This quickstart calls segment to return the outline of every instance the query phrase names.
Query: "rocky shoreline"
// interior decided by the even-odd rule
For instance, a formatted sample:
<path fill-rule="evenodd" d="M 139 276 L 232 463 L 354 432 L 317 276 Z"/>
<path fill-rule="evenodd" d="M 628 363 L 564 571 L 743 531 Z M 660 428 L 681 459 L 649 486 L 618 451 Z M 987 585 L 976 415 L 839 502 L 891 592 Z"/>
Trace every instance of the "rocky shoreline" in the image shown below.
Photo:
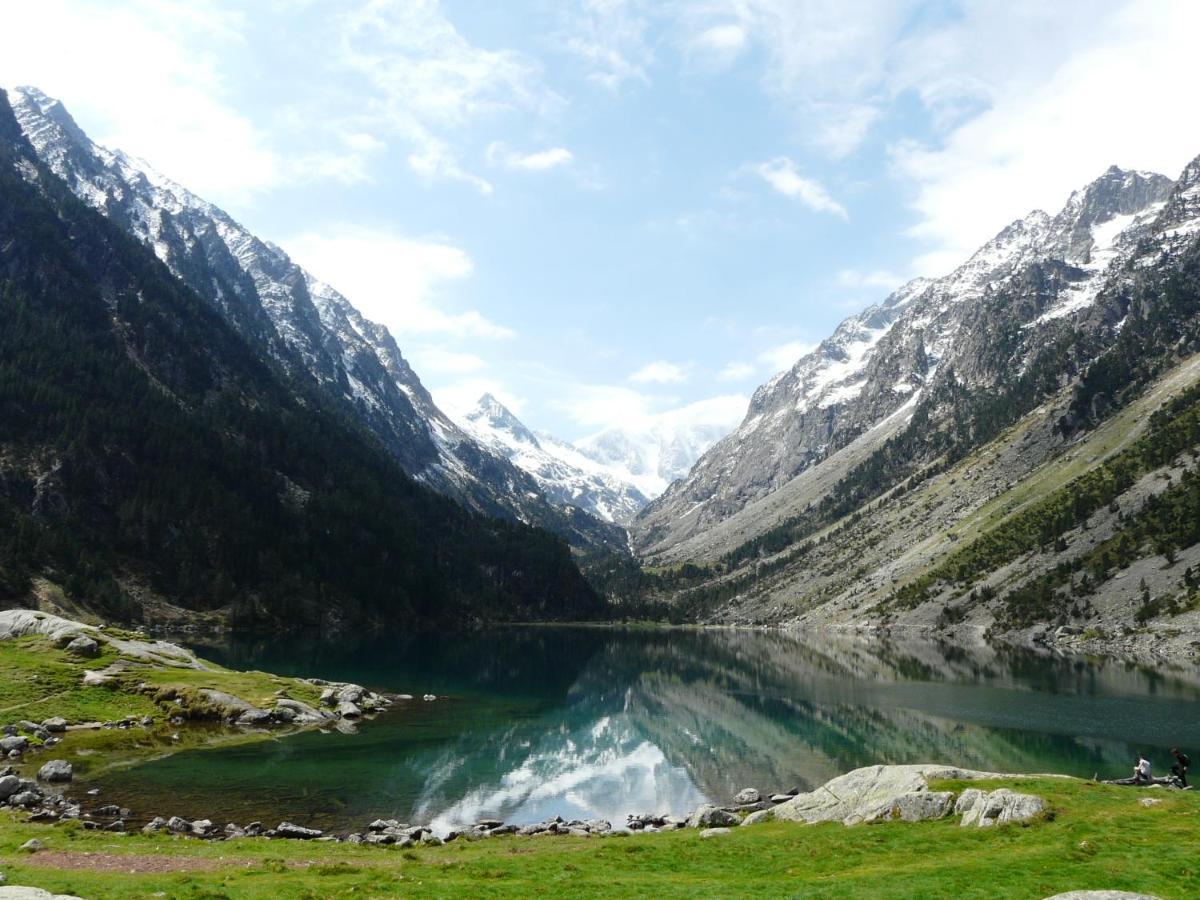
<path fill-rule="evenodd" d="M 191 820 L 178 816 L 154 816 L 139 830 L 206 840 L 253 838 L 368 844 L 405 848 L 417 845 L 438 845 L 457 840 L 472 841 L 511 835 L 526 837 L 574 836 L 588 838 L 697 828 L 704 839 L 729 833 L 730 829 L 774 820 L 806 823 L 839 822 L 847 826 L 883 821 L 915 822 L 959 816 L 963 827 L 1028 823 L 1046 812 L 1045 802 L 1040 797 L 1003 788 L 988 791 L 971 788 L 959 792 L 931 790 L 931 782 L 1024 778 L 1029 777 L 930 765 L 880 765 L 861 768 L 834 779 L 808 793 L 797 789 L 765 796 L 753 787 L 742 790 L 726 805 L 701 804 L 686 818 L 657 813 L 629 815 L 622 829 L 605 820 L 565 820 L 560 817 L 536 823 L 520 825 L 488 818 L 437 834 L 431 826 L 406 823 L 393 819 L 376 819 L 359 830 L 336 834 L 286 821 L 270 828 L 259 822 L 218 825 L 208 818 Z M 84 810 L 85 803 L 45 789 L 40 782 L 17 778 L 10 770 L 0 776 L 0 804 L 29 811 L 30 821 L 49 822 L 78 819 L 85 828 L 126 834 L 135 817 L 132 810 L 108 803 Z"/>

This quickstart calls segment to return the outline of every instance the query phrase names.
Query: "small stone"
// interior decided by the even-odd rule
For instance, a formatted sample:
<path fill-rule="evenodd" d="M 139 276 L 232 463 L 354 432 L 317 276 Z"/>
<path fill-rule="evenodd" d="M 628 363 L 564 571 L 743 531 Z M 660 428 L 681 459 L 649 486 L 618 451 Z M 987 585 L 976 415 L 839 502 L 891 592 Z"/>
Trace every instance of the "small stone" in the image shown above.
<path fill-rule="evenodd" d="M 7 754 L 11 754 L 14 750 L 19 754 L 24 752 L 28 748 L 29 744 L 28 738 L 21 735 L 12 735 L 0 739 L 0 752 Z"/>
<path fill-rule="evenodd" d="M 727 827 L 713 827 L 701 830 L 699 837 L 703 839 L 727 835 L 731 833 L 731 829 Z"/>
<path fill-rule="evenodd" d="M 1149 808 L 1161 804 L 1163 801 L 1157 798 L 1148 798 L 1143 798 L 1139 801 L 1141 806 Z"/>
<path fill-rule="evenodd" d="M 6 775 L 0 778 L 0 803 L 6 801 L 20 790 L 20 779 L 14 775 Z"/>
<path fill-rule="evenodd" d="M 735 805 L 757 804 L 762 798 L 760 793 L 757 789 L 751 788 L 747 788 L 738 792 L 734 799 Z"/>
<path fill-rule="evenodd" d="M 169 830 L 175 833 L 190 833 L 192 829 L 192 825 L 189 821 L 178 816 L 172 816 L 167 820 L 166 825 Z"/>
<path fill-rule="evenodd" d="M 50 782 L 70 782 L 73 777 L 73 768 L 70 762 L 61 759 L 48 761 L 40 768 L 37 774 L 38 780 Z"/>
<path fill-rule="evenodd" d="M 66 652 L 82 657 L 93 658 L 99 655 L 100 651 L 98 642 L 93 639 L 84 635 L 80 635 L 69 642 L 65 648 Z"/>
<path fill-rule="evenodd" d="M 45 849 L 45 844 L 37 838 L 28 840 L 18 848 L 20 852 L 35 853 Z"/>
<path fill-rule="evenodd" d="M 148 833 L 154 833 L 167 829 L 167 820 L 162 817 L 155 817 L 142 828 L 143 832 Z"/>
<path fill-rule="evenodd" d="M 321 830 L 307 828 L 288 822 L 281 822 L 275 831 L 278 836 L 283 838 L 308 840 L 321 837 L 323 833 Z"/>

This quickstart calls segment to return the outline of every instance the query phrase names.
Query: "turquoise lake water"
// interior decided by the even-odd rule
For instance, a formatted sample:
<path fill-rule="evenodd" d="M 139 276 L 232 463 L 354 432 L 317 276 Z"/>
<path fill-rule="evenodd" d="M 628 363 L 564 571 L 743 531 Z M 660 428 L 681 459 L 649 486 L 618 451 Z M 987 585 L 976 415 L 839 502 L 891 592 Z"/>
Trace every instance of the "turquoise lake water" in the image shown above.
<path fill-rule="evenodd" d="M 1200 671 L 1155 671 L 1115 662 L 1093 663 L 1013 651 L 967 650 L 946 645 L 746 631 L 636 630 L 537 627 L 372 638 L 354 642 L 266 638 L 194 645 L 199 652 L 226 665 L 356 682 L 378 689 L 416 695 L 352 734 L 308 732 L 247 746 L 184 752 L 92 779 L 106 801 L 132 806 L 136 816 L 167 815 L 273 825 L 280 819 L 341 830 L 360 828 L 377 816 L 446 827 L 488 817 L 522 824 L 555 816 L 607 819 L 620 825 L 631 812 L 687 813 L 706 800 L 725 802 L 744 786 L 770 792 L 810 786 L 867 763 L 936 761 L 999 771 L 1125 776 L 1140 752 L 1165 768 L 1173 744 L 1200 751 Z"/>

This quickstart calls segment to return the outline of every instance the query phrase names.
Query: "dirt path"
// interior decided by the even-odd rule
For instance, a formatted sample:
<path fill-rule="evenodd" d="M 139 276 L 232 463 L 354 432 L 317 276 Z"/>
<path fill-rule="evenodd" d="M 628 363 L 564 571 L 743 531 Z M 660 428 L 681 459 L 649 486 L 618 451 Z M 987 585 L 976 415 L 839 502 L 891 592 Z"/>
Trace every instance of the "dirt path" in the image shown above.
<path fill-rule="evenodd" d="M 202 872 L 234 867 L 251 868 L 261 863 L 255 860 L 233 857 L 208 858 L 188 856 L 174 856 L 166 854 L 117 854 L 45 850 L 33 855 L 22 863 L 30 866 L 60 870 L 120 872 L 130 874 L 139 874 L 173 872 Z M 310 863 L 296 862 L 288 864 L 295 868 L 306 868 Z"/>

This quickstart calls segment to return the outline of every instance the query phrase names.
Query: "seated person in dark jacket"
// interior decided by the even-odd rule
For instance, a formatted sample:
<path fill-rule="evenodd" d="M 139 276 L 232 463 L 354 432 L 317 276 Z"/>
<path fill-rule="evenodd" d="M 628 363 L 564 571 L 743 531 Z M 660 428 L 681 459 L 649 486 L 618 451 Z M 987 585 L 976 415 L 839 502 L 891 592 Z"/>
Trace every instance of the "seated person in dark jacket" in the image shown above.
<path fill-rule="evenodd" d="M 1187 772 L 1190 766 L 1190 761 L 1189 757 L 1177 748 L 1172 748 L 1171 752 L 1177 763 L 1171 767 L 1171 771 L 1180 781 L 1183 787 L 1188 787 L 1187 776 Z"/>

